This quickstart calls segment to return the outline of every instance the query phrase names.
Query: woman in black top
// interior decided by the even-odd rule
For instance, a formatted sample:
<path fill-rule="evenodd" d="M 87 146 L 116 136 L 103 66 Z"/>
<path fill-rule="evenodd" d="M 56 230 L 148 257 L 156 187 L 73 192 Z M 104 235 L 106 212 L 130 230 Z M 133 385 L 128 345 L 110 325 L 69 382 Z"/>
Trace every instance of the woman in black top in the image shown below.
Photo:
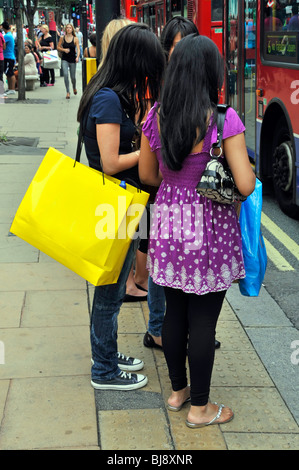
<path fill-rule="evenodd" d="M 42 53 L 45 52 L 50 51 L 54 49 L 54 45 L 52 36 L 49 34 L 49 30 L 47 25 L 42 25 L 41 30 L 43 34 L 39 40 L 39 48 Z M 40 85 L 41 87 L 48 86 L 54 86 L 55 80 L 55 73 L 54 69 L 47 69 L 42 66 L 42 73 L 40 76 Z M 51 83 L 48 82 L 50 82 L 49 77 L 49 72 L 51 76 Z"/>
<path fill-rule="evenodd" d="M 96 46 L 96 33 L 92 33 L 89 38 L 91 45 L 90 47 L 86 47 L 84 51 L 84 57 L 91 58 L 95 58 L 97 57 Z"/>
<path fill-rule="evenodd" d="M 66 99 L 70 99 L 69 79 L 68 74 L 68 70 L 70 70 L 70 75 L 74 94 L 77 95 L 76 84 L 76 65 L 80 57 L 80 50 L 79 41 L 76 36 L 74 28 L 72 24 L 67 24 L 65 28 L 65 36 L 61 36 L 57 47 L 58 51 L 62 53 L 62 68 L 66 90 L 67 92 Z"/>

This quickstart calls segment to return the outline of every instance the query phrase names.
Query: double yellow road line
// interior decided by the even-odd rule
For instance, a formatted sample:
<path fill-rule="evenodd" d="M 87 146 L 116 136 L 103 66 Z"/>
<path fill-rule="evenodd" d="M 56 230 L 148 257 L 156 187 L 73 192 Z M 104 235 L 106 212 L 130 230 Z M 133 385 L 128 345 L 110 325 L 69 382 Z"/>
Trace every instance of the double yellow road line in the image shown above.
<path fill-rule="evenodd" d="M 293 240 L 282 230 L 266 215 L 262 211 L 261 220 L 261 224 L 281 243 L 286 247 L 297 260 L 299 260 L 299 245 Z M 266 239 L 264 233 L 263 236 L 267 252 L 268 257 L 274 264 L 279 271 L 294 271 L 294 269 L 288 262 L 272 244 Z"/>

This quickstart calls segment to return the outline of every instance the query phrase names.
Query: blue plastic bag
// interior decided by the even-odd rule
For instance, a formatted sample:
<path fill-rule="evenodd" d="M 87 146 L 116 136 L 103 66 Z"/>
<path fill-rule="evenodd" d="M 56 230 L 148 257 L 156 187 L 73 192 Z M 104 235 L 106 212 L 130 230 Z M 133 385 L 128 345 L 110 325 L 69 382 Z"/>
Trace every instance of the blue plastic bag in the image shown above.
<path fill-rule="evenodd" d="M 267 254 L 261 230 L 262 195 L 262 184 L 257 178 L 255 189 L 251 195 L 242 203 L 240 217 L 239 221 L 240 223 L 242 238 L 242 245 L 246 277 L 239 281 L 239 288 L 242 295 L 247 296 L 258 296 L 265 275 L 267 264 Z"/>

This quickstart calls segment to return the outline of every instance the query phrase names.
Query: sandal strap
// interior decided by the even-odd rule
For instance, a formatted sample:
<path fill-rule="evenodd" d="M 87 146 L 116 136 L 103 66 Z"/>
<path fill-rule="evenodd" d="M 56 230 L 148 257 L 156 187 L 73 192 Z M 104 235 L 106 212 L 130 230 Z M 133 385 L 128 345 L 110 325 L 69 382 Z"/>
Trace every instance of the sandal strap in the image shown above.
<path fill-rule="evenodd" d="M 217 415 L 207 424 L 210 425 L 218 419 L 220 418 L 222 411 L 222 410 L 224 407 L 223 403 L 222 405 L 221 403 L 219 406 Z"/>

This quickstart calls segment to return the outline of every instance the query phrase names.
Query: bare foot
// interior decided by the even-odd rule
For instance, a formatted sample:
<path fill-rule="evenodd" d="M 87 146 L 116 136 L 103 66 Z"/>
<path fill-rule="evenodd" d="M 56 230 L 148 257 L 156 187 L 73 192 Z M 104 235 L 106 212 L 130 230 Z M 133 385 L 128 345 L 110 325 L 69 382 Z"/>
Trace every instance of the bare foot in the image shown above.
<path fill-rule="evenodd" d="M 138 288 L 135 284 L 133 285 L 129 285 L 127 284 L 126 290 L 126 294 L 129 295 L 137 297 L 143 297 L 148 293 L 139 289 Z"/>
<path fill-rule="evenodd" d="M 187 399 L 190 398 L 190 387 L 188 386 L 178 391 L 172 391 L 171 395 L 168 400 L 168 404 L 172 407 L 180 409 L 180 408 Z"/>
<path fill-rule="evenodd" d="M 144 297 L 147 293 L 144 291 L 143 291 L 137 287 L 134 281 L 134 278 L 133 267 L 132 267 L 129 274 L 126 284 L 126 294 L 129 295 L 136 297 Z"/>

